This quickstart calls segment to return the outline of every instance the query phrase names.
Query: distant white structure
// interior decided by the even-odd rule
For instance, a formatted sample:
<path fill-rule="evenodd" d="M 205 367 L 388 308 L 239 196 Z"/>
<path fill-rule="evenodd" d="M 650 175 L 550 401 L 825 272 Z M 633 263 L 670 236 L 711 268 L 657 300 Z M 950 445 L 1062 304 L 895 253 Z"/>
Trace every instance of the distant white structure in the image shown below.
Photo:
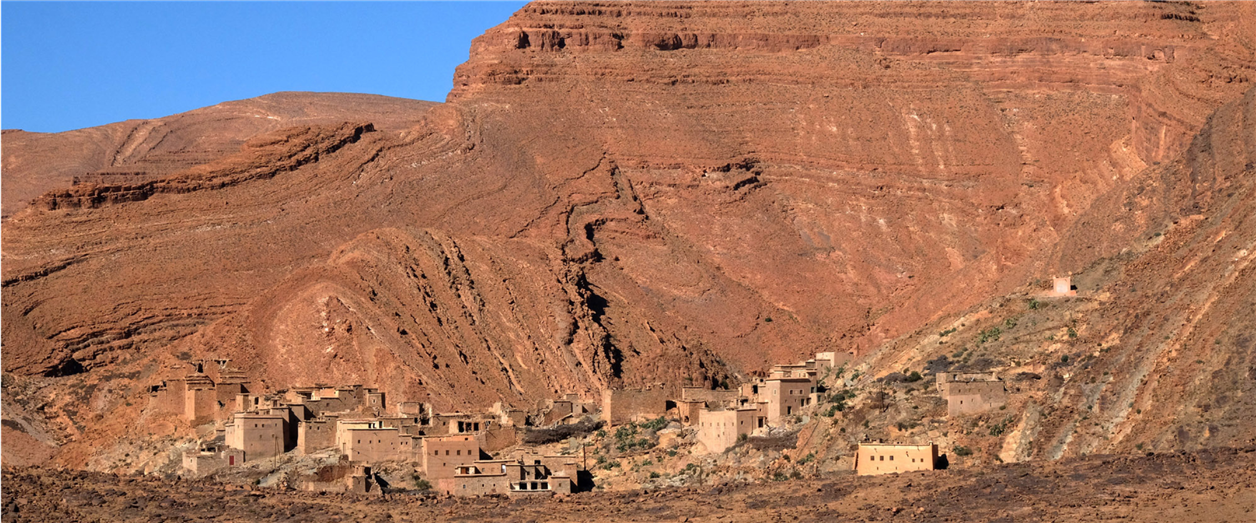
<path fill-rule="evenodd" d="M 1072 290 L 1071 277 L 1072 276 L 1054 277 L 1054 287 L 1051 293 L 1052 296 L 1075 296 L 1077 295 L 1076 291 Z"/>

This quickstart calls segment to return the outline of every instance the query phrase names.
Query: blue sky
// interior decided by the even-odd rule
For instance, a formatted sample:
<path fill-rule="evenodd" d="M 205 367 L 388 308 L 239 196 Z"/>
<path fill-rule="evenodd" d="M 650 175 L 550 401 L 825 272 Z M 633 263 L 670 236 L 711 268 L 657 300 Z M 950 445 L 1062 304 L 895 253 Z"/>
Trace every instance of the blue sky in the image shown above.
<path fill-rule="evenodd" d="M 471 39 L 506 20 L 524 2 L 393 2 L 347 3 L 336 2 L 96 3 L 61 2 L 41 3 L 4 1 L 0 8 L 0 128 L 56 132 L 136 118 L 156 118 L 218 103 L 281 91 L 358 92 L 443 102 L 451 86 L 454 68 L 467 59 Z"/>

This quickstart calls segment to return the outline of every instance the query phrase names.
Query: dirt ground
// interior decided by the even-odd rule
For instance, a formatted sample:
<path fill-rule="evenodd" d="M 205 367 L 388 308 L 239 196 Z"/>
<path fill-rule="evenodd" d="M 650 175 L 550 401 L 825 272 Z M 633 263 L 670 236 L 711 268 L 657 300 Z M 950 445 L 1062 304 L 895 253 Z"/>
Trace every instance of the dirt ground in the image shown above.
<path fill-rule="evenodd" d="M 31 468 L 6 468 L 3 473 L 3 521 L 37 521 L 487 521 L 1004 521 L 1042 521 L 1235 522 L 1256 521 L 1256 447 L 1146 456 L 1092 456 L 1071 460 L 1001 465 L 983 469 L 922 472 L 880 477 L 843 476 L 698 489 L 691 488 L 615 493 L 593 492 L 546 499 L 513 499 L 498 497 L 464 499 L 407 494 L 373 495 L 337 495 L 243 488 L 204 482 L 173 483 L 157 478 Z"/>

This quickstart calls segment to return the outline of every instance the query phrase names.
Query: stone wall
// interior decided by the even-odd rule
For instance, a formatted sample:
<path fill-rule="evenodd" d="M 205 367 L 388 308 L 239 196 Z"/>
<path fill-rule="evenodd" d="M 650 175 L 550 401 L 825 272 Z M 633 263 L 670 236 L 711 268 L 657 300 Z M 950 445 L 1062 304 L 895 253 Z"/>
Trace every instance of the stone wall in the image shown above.
<path fill-rule="evenodd" d="M 651 389 L 629 389 L 607 390 L 603 392 L 602 417 L 610 426 L 645 419 L 657 418 L 666 414 L 666 407 L 669 396 L 662 387 Z"/>
<path fill-rule="evenodd" d="M 698 401 L 705 402 L 708 407 L 729 406 L 735 404 L 738 397 L 738 390 L 714 390 L 702 387 L 683 387 L 681 391 L 681 401 L 689 402 Z"/>

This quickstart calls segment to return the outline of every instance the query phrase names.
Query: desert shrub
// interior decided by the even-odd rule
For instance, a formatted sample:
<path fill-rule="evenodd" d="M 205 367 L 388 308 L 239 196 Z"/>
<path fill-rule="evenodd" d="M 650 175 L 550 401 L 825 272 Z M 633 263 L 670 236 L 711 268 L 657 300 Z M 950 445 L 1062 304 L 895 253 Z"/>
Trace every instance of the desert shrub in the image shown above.
<path fill-rule="evenodd" d="M 426 491 L 427 490 L 431 490 L 432 486 L 429 481 L 425 479 L 417 478 L 414 482 L 416 490 Z"/>
<path fill-rule="evenodd" d="M 601 421 L 584 420 L 573 424 L 561 425 L 547 429 L 526 429 L 522 438 L 523 442 L 530 445 L 539 445 L 558 442 L 572 437 L 591 433 L 596 430 L 599 437 L 604 437 L 605 431 L 599 429 L 605 424 Z"/>
<path fill-rule="evenodd" d="M 780 471 L 778 471 L 773 474 L 772 481 L 780 482 L 788 480 L 790 478 L 786 474 Z"/>
<path fill-rule="evenodd" d="M 1045 305 L 1041 302 L 1035 299 L 1031 298 L 1028 302 L 1028 309 L 1032 310 L 1036 310 L 1044 307 Z"/>
<path fill-rule="evenodd" d="M 916 382 L 920 381 L 924 378 L 920 373 L 916 371 L 912 371 L 911 373 L 907 375 L 906 381 L 910 383 L 911 382 Z"/>
<path fill-rule="evenodd" d="M 945 337 L 956 332 L 958 330 L 955 328 L 950 328 L 939 333 L 940 338 L 941 337 Z"/>
<path fill-rule="evenodd" d="M 953 446 L 953 452 L 958 456 L 969 456 L 973 454 L 973 451 L 967 447 L 963 446 Z"/>
<path fill-rule="evenodd" d="M 924 370 L 926 373 L 935 374 L 948 371 L 953 364 L 950 360 L 947 355 L 944 354 L 934 359 L 926 361 Z"/>
<path fill-rule="evenodd" d="M 659 418 L 642 423 L 638 426 L 643 430 L 652 431 L 656 431 L 666 427 L 668 424 L 668 420 L 664 417 L 660 416 Z"/>
<path fill-rule="evenodd" d="M 1076 331 L 1073 327 L 1069 326 L 1067 330 L 1067 334 L 1070 339 L 1074 339 L 1078 337 L 1078 335 Z"/>
<path fill-rule="evenodd" d="M 1000 436 L 1005 433 L 1008 425 L 1012 420 L 1013 418 L 1009 416 L 1000 422 L 990 427 L 989 434 L 992 436 Z"/>
<path fill-rule="evenodd" d="M 798 464 L 806 464 L 812 462 L 815 458 L 815 454 L 813 453 L 809 453 L 798 461 Z"/>
<path fill-rule="evenodd" d="M 997 341 L 1000 337 L 1003 331 L 997 326 L 984 330 L 979 333 L 979 343 L 983 344 L 989 341 Z"/>
<path fill-rule="evenodd" d="M 892 372 L 877 380 L 877 381 L 887 383 L 903 383 L 908 381 L 908 377 L 900 372 Z"/>
<path fill-rule="evenodd" d="M 649 475 L 650 480 L 651 479 L 656 479 L 660 478 L 660 474 L 656 471 L 651 471 Z"/>

